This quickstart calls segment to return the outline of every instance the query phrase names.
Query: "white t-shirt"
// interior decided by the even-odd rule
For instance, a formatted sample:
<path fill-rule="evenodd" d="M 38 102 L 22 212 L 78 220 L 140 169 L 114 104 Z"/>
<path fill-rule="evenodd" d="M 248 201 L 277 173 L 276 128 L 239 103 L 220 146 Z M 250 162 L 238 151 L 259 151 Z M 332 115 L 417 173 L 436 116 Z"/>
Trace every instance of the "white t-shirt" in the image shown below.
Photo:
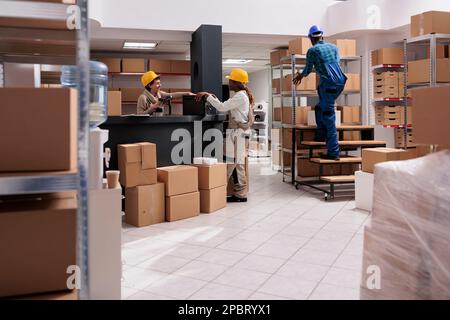
<path fill-rule="evenodd" d="M 245 90 L 237 92 L 233 97 L 226 101 L 222 103 L 216 98 L 211 95 L 208 97 L 207 101 L 220 112 L 225 112 L 229 111 L 232 118 L 236 121 L 240 123 L 248 123 L 248 117 L 250 109 L 250 103 L 249 99 Z"/>

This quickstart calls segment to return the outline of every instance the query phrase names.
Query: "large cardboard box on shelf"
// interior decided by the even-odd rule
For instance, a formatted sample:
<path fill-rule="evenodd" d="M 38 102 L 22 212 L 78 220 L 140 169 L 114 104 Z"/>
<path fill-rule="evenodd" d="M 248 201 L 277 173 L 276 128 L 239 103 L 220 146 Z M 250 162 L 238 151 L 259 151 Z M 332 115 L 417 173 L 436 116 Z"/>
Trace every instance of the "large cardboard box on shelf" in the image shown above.
<path fill-rule="evenodd" d="M 284 124 L 299 125 L 307 125 L 308 121 L 308 113 L 311 109 L 311 107 L 309 106 L 304 106 L 300 107 L 296 107 L 295 109 L 296 115 L 296 120 L 294 124 L 293 117 L 293 109 L 295 108 L 289 107 L 285 107 L 281 108 L 282 110 L 282 123 Z"/>
<path fill-rule="evenodd" d="M 372 60 L 372 66 L 386 64 L 404 64 L 404 52 L 403 48 L 381 48 L 371 52 Z"/>
<path fill-rule="evenodd" d="M 300 37 L 289 41 L 289 50 L 288 48 L 289 54 L 303 55 L 306 55 L 309 48 L 313 47 L 312 46 L 310 39 L 306 37 Z"/>
<path fill-rule="evenodd" d="M 1 152 L 0 161 L 0 172 L 62 171 L 77 170 L 77 130 L 78 126 L 77 93 L 76 89 L 62 88 L 49 89 L 45 88 L 0 88 L 0 132 L 0 148 Z"/>
<path fill-rule="evenodd" d="M 211 213 L 226 207 L 227 201 L 226 202 L 227 192 L 227 184 L 212 189 L 204 190 L 200 190 L 200 213 Z"/>
<path fill-rule="evenodd" d="M 114 91 L 108 90 L 108 108 L 107 106 L 108 112 L 108 116 L 120 116 L 122 113 L 122 95 L 120 91 Z"/>
<path fill-rule="evenodd" d="M 165 187 L 163 183 L 155 183 L 157 184 L 143 186 L 139 186 L 132 188 L 127 188 L 125 195 L 125 223 L 138 227 L 148 226 L 154 224 L 160 223 L 165 221 Z"/>
<path fill-rule="evenodd" d="M 121 71 L 121 59 L 119 58 L 100 58 L 97 60 L 105 64 L 108 68 L 108 72 L 111 73 L 120 73 Z"/>
<path fill-rule="evenodd" d="M 157 183 L 156 160 L 157 159 L 156 152 L 156 145 L 152 143 L 143 142 L 145 143 L 127 144 L 118 145 L 118 161 L 120 173 L 120 182 L 122 186 L 129 188 L 141 185 L 149 185 Z"/>
<path fill-rule="evenodd" d="M 200 212 L 200 192 L 196 191 L 195 192 L 187 193 L 176 195 L 170 196 L 166 196 L 166 220 L 170 222 L 193 217 L 198 216 Z"/>
<path fill-rule="evenodd" d="M 360 106 L 339 106 L 338 105 L 337 110 L 341 112 L 341 123 L 344 125 L 360 123 L 361 119 L 360 114 Z"/>
<path fill-rule="evenodd" d="M 317 88 L 317 82 L 318 76 L 317 78 L 316 73 L 311 73 L 305 78 L 303 78 L 302 82 L 298 85 L 296 86 L 296 90 L 299 91 L 315 91 Z M 282 91 L 285 92 L 291 92 L 292 90 L 293 84 L 293 80 L 292 75 L 287 75 L 283 80 Z"/>
<path fill-rule="evenodd" d="M 281 49 L 271 52 L 270 56 L 271 64 L 272 66 L 276 65 L 280 65 L 281 63 L 280 59 L 284 57 L 288 56 L 288 49 Z M 285 63 L 287 64 L 291 62 L 287 61 Z"/>
<path fill-rule="evenodd" d="M 198 191 L 198 168 L 194 166 L 180 165 L 175 166 L 161 167 L 157 169 L 158 182 L 163 182 L 165 185 L 165 191 L 166 197 L 183 194 L 190 193 Z"/>
<path fill-rule="evenodd" d="M 408 83 L 412 84 L 417 83 L 425 83 L 430 82 L 430 59 L 422 59 L 408 62 Z M 450 59 L 436 59 L 436 82 L 450 82 Z"/>
<path fill-rule="evenodd" d="M 348 79 L 345 85 L 344 91 L 360 91 L 361 87 L 360 82 L 360 74 L 347 73 L 346 75 Z"/>
<path fill-rule="evenodd" d="M 191 74 L 191 61 L 187 60 L 174 60 L 172 61 L 171 62 L 171 73 L 180 74 Z"/>
<path fill-rule="evenodd" d="M 362 171 L 369 173 L 374 173 L 375 164 L 390 161 L 394 161 L 407 160 L 411 158 L 411 154 L 404 150 L 399 149 L 387 148 L 372 148 L 368 149 L 362 149 Z"/>
<path fill-rule="evenodd" d="M 442 103 L 450 101 L 450 86 L 441 86 L 443 87 L 423 88 L 411 90 L 413 102 L 412 109 L 414 116 L 414 143 L 425 144 L 437 144 L 444 148 L 450 148 L 450 127 L 448 124 L 448 119 L 450 119 L 450 109 L 447 103 Z"/>
<path fill-rule="evenodd" d="M 415 37 L 432 33 L 437 33 L 450 34 L 450 12 L 436 11 L 429 11 L 417 15 L 411 16 L 410 27 L 410 31 L 411 37 Z"/>
<path fill-rule="evenodd" d="M 68 290 L 67 285 L 68 276 L 67 271 L 70 266 L 76 265 L 76 232 L 77 202 L 75 193 L 62 193 L 28 196 L 17 198 L 11 202 L 5 201 L 0 207 L 0 261 L 1 265 L 0 280 L 0 297 L 6 297 Z"/>
<path fill-rule="evenodd" d="M 146 69 L 145 59 L 141 58 L 126 58 L 122 59 L 122 72 L 125 73 L 143 73 L 147 70 Z"/>
<path fill-rule="evenodd" d="M 157 74 L 162 73 L 172 73 L 172 63 L 170 60 L 150 59 L 149 62 L 148 66 L 148 70 L 150 70 L 156 72 Z"/>
<path fill-rule="evenodd" d="M 198 188 L 201 190 L 207 190 L 216 188 L 227 184 L 227 163 L 219 163 L 214 165 L 194 165 L 198 170 Z"/>
<path fill-rule="evenodd" d="M 337 47 L 339 52 L 339 56 L 342 57 L 355 57 L 356 55 L 356 40 L 352 39 L 336 39 L 332 40 L 329 40 L 329 42 L 335 44 Z"/>
<path fill-rule="evenodd" d="M 274 79 L 272 79 L 272 94 L 279 94 L 280 92 L 281 80 L 278 78 Z"/>
<path fill-rule="evenodd" d="M 121 88 L 120 91 L 121 91 L 122 101 L 125 102 L 133 102 L 133 103 L 138 101 L 139 96 L 143 93 L 144 89 L 142 88 Z"/>

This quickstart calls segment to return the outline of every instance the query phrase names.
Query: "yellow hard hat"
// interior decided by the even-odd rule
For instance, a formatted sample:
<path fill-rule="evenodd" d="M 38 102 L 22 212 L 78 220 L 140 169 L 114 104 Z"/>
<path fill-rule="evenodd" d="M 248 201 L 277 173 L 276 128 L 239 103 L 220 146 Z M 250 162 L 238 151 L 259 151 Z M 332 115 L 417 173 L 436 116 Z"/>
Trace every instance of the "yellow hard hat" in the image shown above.
<path fill-rule="evenodd" d="M 141 82 L 144 87 L 145 87 L 150 83 L 156 79 L 159 78 L 159 75 L 152 71 L 147 71 L 149 72 L 144 73 L 142 77 L 141 78 Z"/>
<path fill-rule="evenodd" d="M 243 83 L 247 83 L 249 82 L 249 78 L 248 74 L 245 70 L 241 69 L 232 69 L 230 75 L 225 77 L 227 78 L 227 79 Z"/>

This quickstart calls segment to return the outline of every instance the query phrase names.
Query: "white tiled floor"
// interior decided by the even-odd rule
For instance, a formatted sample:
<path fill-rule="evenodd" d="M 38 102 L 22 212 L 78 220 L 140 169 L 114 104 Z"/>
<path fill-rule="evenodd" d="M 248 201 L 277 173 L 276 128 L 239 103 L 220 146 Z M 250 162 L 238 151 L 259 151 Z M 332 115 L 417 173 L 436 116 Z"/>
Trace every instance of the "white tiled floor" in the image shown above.
<path fill-rule="evenodd" d="M 262 299 L 358 299 L 363 247 L 363 228 L 369 217 L 368 213 L 354 208 L 354 201 L 348 198 L 325 202 L 321 193 L 312 193 L 296 189 L 291 185 L 282 182 L 281 174 L 274 172 L 270 175 L 263 175 L 269 165 L 265 160 L 250 164 L 250 187 L 249 202 L 244 204 L 232 204 L 218 212 L 172 223 L 166 223 L 140 228 L 123 225 L 123 261 L 122 298 L 151 300 L 166 299 Z"/>

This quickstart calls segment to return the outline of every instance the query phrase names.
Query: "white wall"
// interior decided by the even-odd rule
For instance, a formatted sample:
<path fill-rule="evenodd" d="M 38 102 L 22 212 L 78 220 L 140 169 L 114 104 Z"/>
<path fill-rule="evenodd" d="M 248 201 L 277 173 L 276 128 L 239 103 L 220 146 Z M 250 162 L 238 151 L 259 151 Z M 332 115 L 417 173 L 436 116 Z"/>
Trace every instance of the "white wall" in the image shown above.
<path fill-rule="evenodd" d="M 270 95 L 269 89 L 271 85 L 270 80 L 270 69 L 265 70 L 258 71 L 249 74 L 250 81 L 249 83 L 249 87 L 252 91 L 255 98 L 255 102 L 265 102 L 269 103 Z"/>

